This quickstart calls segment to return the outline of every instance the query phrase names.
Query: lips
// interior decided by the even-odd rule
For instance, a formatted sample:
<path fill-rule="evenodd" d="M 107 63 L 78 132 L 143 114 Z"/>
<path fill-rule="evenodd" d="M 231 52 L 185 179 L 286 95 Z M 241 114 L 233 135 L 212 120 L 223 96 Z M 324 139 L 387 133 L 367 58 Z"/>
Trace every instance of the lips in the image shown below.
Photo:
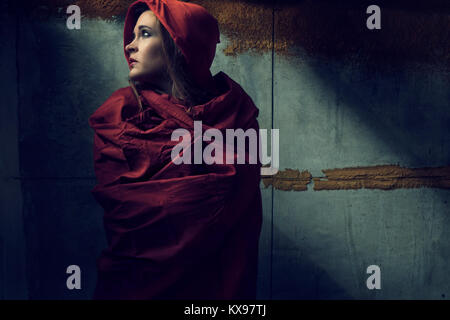
<path fill-rule="evenodd" d="M 129 59 L 130 63 L 130 66 L 134 66 L 138 61 L 132 58 Z"/>

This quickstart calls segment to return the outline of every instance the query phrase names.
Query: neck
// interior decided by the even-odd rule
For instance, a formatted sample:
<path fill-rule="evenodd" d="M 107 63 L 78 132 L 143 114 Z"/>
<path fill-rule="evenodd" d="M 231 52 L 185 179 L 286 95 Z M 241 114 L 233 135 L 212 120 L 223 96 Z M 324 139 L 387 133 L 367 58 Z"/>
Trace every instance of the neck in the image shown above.
<path fill-rule="evenodd" d="M 135 85 L 138 90 L 152 90 L 159 94 L 166 94 L 171 95 L 173 94 L 172 89 L 172 83 L 168 81 L 161 82 L 157 84 L 147 82 L 137 81 L 133 83 L 135 84 Z"/>
<path fill-rule="evenodd" d="M 172 84 L 168 81 L 167 81 L 160 84 L 153 86 L 154 91 L 160 94 L 164 93 L 170 95 L 172 95 Z"/>

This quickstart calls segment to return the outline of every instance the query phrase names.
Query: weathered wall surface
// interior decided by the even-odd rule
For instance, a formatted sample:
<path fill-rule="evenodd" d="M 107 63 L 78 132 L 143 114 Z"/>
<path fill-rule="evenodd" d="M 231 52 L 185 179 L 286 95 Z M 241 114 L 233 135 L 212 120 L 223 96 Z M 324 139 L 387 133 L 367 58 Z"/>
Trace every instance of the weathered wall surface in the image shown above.
<path fill-rule="evenodd" d="M 450 237 L 446 231 L 450 226 L 449 194 L 450 178 L 450 87 L 449 10 L 444 1 L 430 1 L 426 4 L 402 1 L 378 1 L 382 11 L 382 29 L 371 31 L 365 27 L 367 5 L 360 1 L 349 1 L 339 6 L 330 1 L 212 1 L 193 1 L 206 7 L 219 21 L 222 34 L 212 69 L 213 74 L 224 71 L 243 86 L 260 109 L 259 127 L 280 129 L 280 172 L 262 180 L 264 222 L 260 246 L 259 299 L 322 299 L 448 299 L 450 292 Z M 1 40 L 1 139 L 4 152 L 0 155 L 0 231 L 0 297 L 32 299 L 90 299 L 96 279 L 95 259 L 106 244 L 102 225 L 102 211 L 89 193 L 95 183 L 92 165 L 92 134 L 86 119 L 116 88 L 127 86 L 128 71 L 122 49 L 123 16 L 131 1 L 54 1 L 36 1 L 16 12 L 12 3 L 2 3 Z M 79 4 L 83 16 L 80 30 L 68 30 L 65 24 L 65 5 Z M 82 290 L 67 290 L 65 269 L 72 264 L 80 265 L 82 272 Z M 375 264 L 381 267 L 381 290 L 368 290 L 366 267 Z"/>
<path fill-rule="evenodd" d="M 10 15 L 6 3 L 0 3 L 0 69 L 2 73 L 0 89 L 1 100 L 0 117 L 0 144 L 2 148 L 0 155 L 0 299 L 26 299 L 28 295 L 27 285 L 25 276 L 26 260 L 26 250 L 24 228 L 24 219 L 22 215 L 23 205 L 23 197 L 21 187 L 19 159 L 19 142 L 18 135 L 19 129 L 18 108 L 18 75 L 16 65 L 17 36 L 16 21 L 14 16 Z"/>

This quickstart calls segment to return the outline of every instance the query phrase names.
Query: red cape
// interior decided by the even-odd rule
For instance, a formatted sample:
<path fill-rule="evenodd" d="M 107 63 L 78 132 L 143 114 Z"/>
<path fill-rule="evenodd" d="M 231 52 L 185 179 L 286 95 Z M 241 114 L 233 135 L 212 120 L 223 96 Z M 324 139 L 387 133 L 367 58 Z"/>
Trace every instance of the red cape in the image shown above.
<path fill-rule="evenodd" d="M 160 95 L 152 90 L 142 90 L 140 98 L 146 109 L 139 113 L 138 103 L 130 86 L 117 90 L 101 105 L 89 119 L 89 124 L 94 130 L 94 166 L 98 184 L 91 192 L 104 209 L 104 224 L 108 245 L 97 260 L 98 280 L 93 299 L 255 299 L 256 289 L 258 242 L 262 221 L 262 207 L 260 187 L 260 161 L 256 164 L 175 164 L 171 159 L 171 150 L 179 141 L 171 141 L 171 133 L 178 128 L 185 128 L 193 134 L 193 120 L 203 120 L 203 132 L 209 128 L 219 129 L 225 138 L 225 129 L 259 129 L 257 119 L 259 111 L 251 99 L 238 84 L 221 71 L 213 77 L 209 71 L 220 35 L 217 20 L 199 5 L 172 0 L 148 0 L 131 3 L 125 20 L 124 35 L 124 52 L 128 63 L 130 62 L 125 47 L 131 40 L 136 18 L 132 13 L 134 5 L 144 1 L 166 28 L 184 55 L 191 73 L 198 84 L 205 88 L 213 85 L 221 94 L 203 105 L 194 106 L 191 113 L 187 113 L 184 106 L 167 94 Z"/>
<path fill-rule="evenodd" d="M 89 119 L 90 126 L 95 130 L 94 141 L 95 171 L 98 183 L 91 192 L 104 209 L 104 226 L 106 231 L 108 246 L 97 260 L 98 280 L 93 299 L 255 299 L 258 255 L 258 243 L 262 222 L 262 206 L 260 186 L 260 161 L 256 164 L 174 164 L 171 160 L 171 149 L 179 142 L 171 140 L 172 131 L 177 128 L 184 128 L 190 131 L 193 138 L 193 118 L 203 121 L 203 132 L 209 128 L 218 128 L 222 133 L 225 140 L 225 128 L 259 129 L 257 118 L 259 110 L 241 87 L 224 73 L 220 72 L 214 76 L 215 84 L 222 94 L 203 105 L 194 106 L 191 115 L 169 95 L 147 90 L 142 91 L 141 100 L 148 108 L 138 114 L 138 104 L 130 87 L 121 88 L 112 94 L 95 112 Z"/>

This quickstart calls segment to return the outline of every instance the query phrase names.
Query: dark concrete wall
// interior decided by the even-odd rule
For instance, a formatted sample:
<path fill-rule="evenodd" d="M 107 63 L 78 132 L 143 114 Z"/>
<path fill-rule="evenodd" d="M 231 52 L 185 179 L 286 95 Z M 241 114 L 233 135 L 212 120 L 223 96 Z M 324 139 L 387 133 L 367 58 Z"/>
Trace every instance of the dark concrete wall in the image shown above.
<path fill-rule="evenodd" d="M 447 299 L 450 293 L 449 218 L 450 112 L 448 42 L 442 42 L 449 19 L 442 1 L 432 1 L 420 10 L 408 2 L 379 2 L 387 14 L 384 32 L 374 35 L 365 30 L 361 4 L 350 1 L 344 7 L 336 8 L 331 1 L 277 2 L 236 1 L 232 2 L 198 1 L 219 18 L 222 34 L 212 69 L 213 74 L 223 70 L 243 86 L 260 109 L 260 128 L 280 128 L 280 175 L 265 178 L 262 184 L 264 221 L 260 245 L 259 298 L 282 298 Z M 81 10 L 91 14 L 83 18 L 80 30 L 67 30 L 63 6 L 55 1 L 43 1 L 32 10 L 14 6 L 12 1 L 1 3 L 1 78 L 0 139 L 3 149 L 0 158 L 0 296 L 4 299 L 90 299 L 96 282 L 96 259 L 106 245 L 101 210 L 90 194 L 95 182 L 92 164 L 92 132 L 87 123 L 88 116 L 116 89 L 127 85 L 127 68 L 122 49 L 123 11 L 124 3 L 100 14 L 99 7 L 83 7 L 87 2 L 80 1 Z M 82 290 L 68 290 L 66 268 L 73 264 L 80 266 L 82 274 Z M 368 290 L 366 268 L 373 263 L 381 267 L 382 290 Z M 426 22 L 421 29 L 413 29 L 419 21 Z M 340 14 L 347 18 L 340 25 Z M 356 39 L 358 46 L 351 46 L 352 39 Z M 375 41 L 375 48 L 367 39 Z"/>

